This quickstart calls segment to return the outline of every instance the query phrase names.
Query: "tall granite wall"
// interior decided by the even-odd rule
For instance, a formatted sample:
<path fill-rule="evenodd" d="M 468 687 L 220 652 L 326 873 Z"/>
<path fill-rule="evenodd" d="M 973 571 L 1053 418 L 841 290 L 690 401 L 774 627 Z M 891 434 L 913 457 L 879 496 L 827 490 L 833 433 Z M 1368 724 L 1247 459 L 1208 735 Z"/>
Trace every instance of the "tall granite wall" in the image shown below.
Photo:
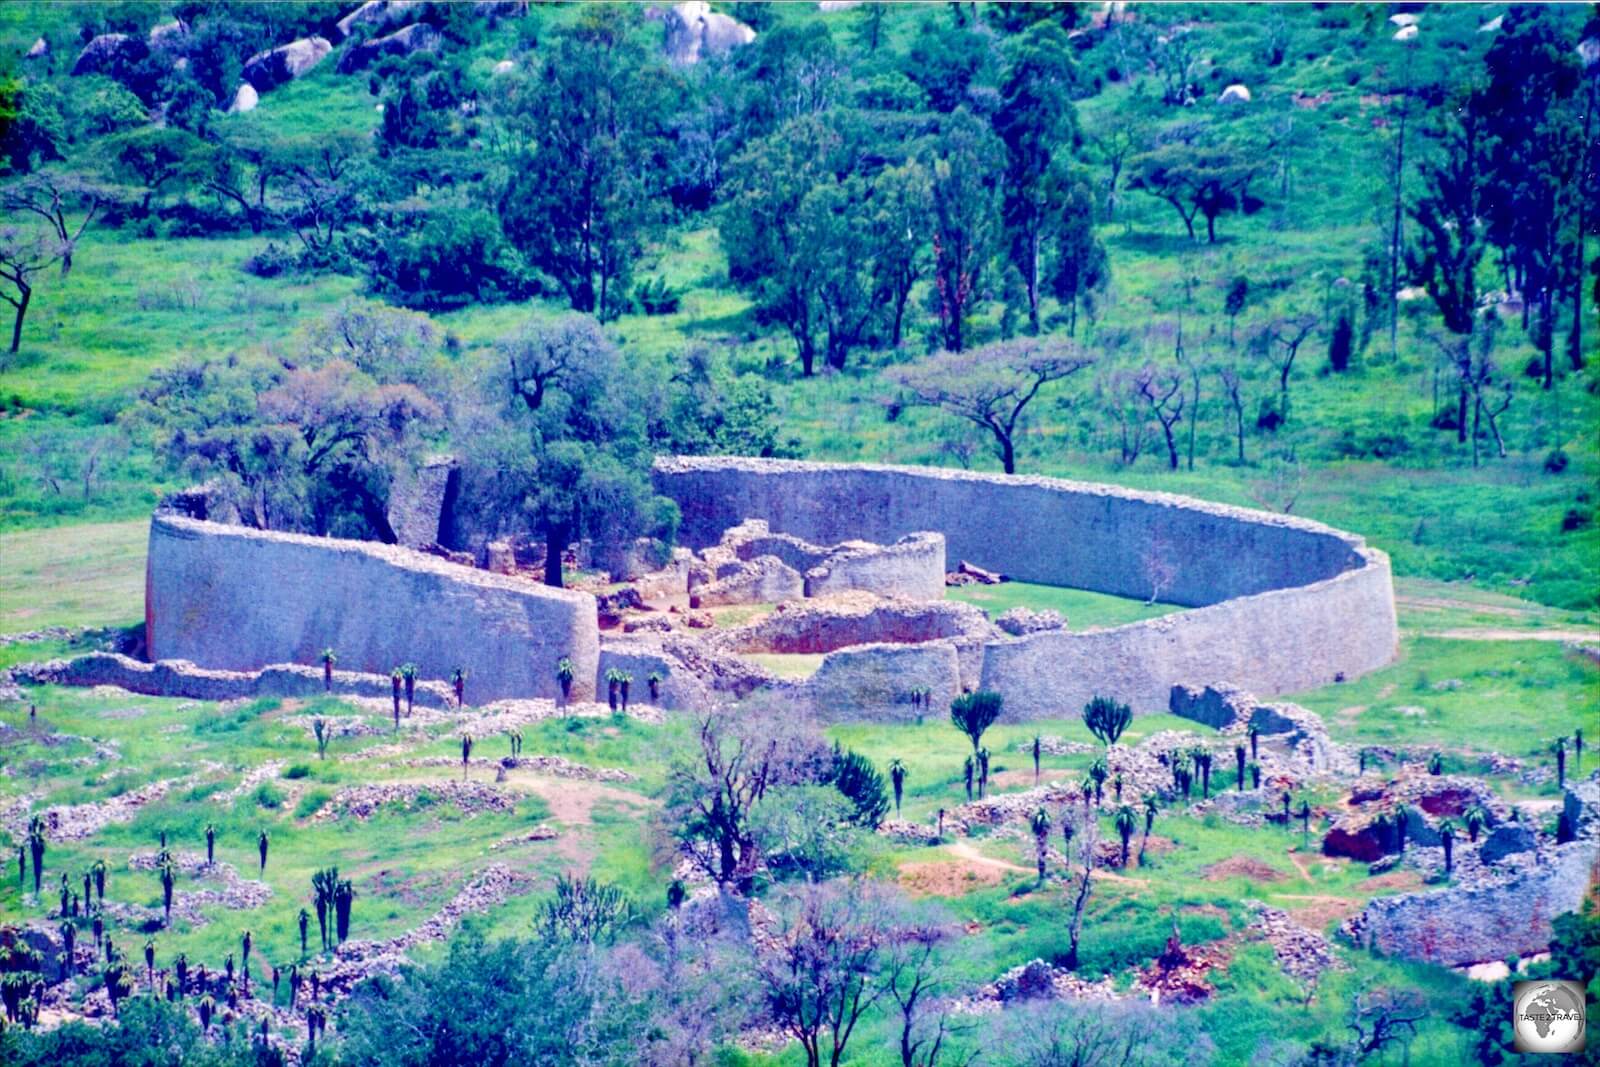
<path fill-rule="evenodd" d="M 149 659 L 184 659 L 212 669 L 253 670 L 276 663 L 316 664 L 324 647 L 336 649 L 339 668 L 386 675 L 395 664 L 415 662 L 424 678 L 447 678 L 456 666 L 466 667 L 474 702 L 517 696 L 557 696 L 555 663 L 568 656 L 575 667 L 574 699 L 591 699 L 600 654 L 594 597 L 470 568 L 395 546 L 268 532 L 157 513 L 152 520 L 147 568 L 146 633 Z"/>
<path fill-rule="evenodd" d="M 691 547 L 715 543 L 724 529 L 748 518 L 765 519 L 773 530 L 824 543 L 855 539 L 885 543 L 922 529 L 944 534 L 948 560 L 966 560 L 1017 579 L 1143 598 L 1150 594 L 1145 561 L 1155 554 L 1169 564 L 1172 578 L 1161 599 L 1196 609 L 1118 628 L 1080 633 L 1049 631 L 984 645 L 981 682 L 1006 694 L 1009 712 L 1025 719 L 1073 714 L 1095 693 L 1113 696 L 1146 713 L 1164 711 L 1174 684 L 1229 684 L 1265 696 L 1310 688 L 1375 670 L 1393 660 L 1398 638 L 1388 558 L 1355 537 L 1313 522 L 1178 497 L 1075 482 L 943 470 L 726 458 L 658 458 L 654 472 L 656 488 L 679 504 L 683 519 L 679 537 Z"/>

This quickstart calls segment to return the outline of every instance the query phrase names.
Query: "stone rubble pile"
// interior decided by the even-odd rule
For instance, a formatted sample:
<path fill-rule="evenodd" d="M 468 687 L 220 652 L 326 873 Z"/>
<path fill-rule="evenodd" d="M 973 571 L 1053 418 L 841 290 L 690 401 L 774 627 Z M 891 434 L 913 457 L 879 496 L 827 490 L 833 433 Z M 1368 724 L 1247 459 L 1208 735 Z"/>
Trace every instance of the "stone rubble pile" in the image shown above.
<path fill-rule="evenodd" d="M 1098 982 L 1088 981 L 1067 970 L 1055 967 L 1038 958 L 1004 972 L 993 982 L 979 987 L 968 996 L 955 1001 L 953 1007 L 957 1014 L 982 1015 L 998 1013 L 1005 1005 L 1019 1001 L 1046 999 L 1083 1000 L 1108 1002 L 1122 999 L 1111 976 L 1107 975 Z"/>
<path fill-rule="evenodd" d="M 1331 969 L 1346 970 L 1346 965 L 1336 956 L 1332 943 L 1321 934 L 1307 929 L 1292 919 L 1286 911 L 1252 901 L 1253 918 L 1246 931 L 1252 936 L 1259 937 L 1271 945 L 1280 969 L 1309 989 L 1315 986 L 1324 972 Z"/>
<path fill-rule="evenodd" d="M 635 780 L 634 774 L 619 768 L 599 768 L 577 763 L 560 756 L 548 755 L 514 757 L 471 757 L 468 765 L 474 767 L 530 770 L 556 777 L 580 780 L 623 782 Z M 398 765 L 412 768 L 461 767 L 460 759 L 447 756 L 431 756 L 402 760 Z"/>
<path fill-rule="evenodd" d="M 515 807 L 515 796 L 482 783 L 447 780 L 425 783 L 389 783 L 360 785 L 342 790 L 311 817 L 313 822 L 327 822 L 344 818 L 369 819 L 385 807 L 394 806 L 406 811 L 418 810 L 421 797 L 429 797 L 434 805 L 443 804 L 455 807 L 469 816 L 484 811 L 511 812 Z"/>
<path fill-rule="evenodd" d="M 72 805 L 60 805 L 47 808 L 42 812 L 47 838 L 53 842 L 83 840 L 108 825 L 131 821 L 143 807 L 161 798 L 174 788 L 192 782 L 191 778 L 159 780 L 104 801 Z M 5 814 L 3 826 L 18 839 L 26 834 L 29 810 L 14 804 Z"/>

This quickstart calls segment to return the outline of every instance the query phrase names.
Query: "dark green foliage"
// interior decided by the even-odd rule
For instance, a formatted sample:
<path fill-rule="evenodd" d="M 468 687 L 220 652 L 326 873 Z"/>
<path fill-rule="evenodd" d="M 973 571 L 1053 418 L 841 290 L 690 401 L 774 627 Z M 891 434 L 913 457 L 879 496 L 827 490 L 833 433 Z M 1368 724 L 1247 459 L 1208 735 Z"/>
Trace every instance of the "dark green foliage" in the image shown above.
<path fill-rule="evenodd" d="M 187 1005 L 140 996 L 127 998 L 119 1007 L 116 1025 L 96 1025 L 73 1021 L 53 1030 L 27 1031 L 19 1027 L 8 1027 L 0 1035 L 0 1061 L 14 1067 L 247 1067 L 278 1067 L 284 1062 L 281 1054 L 240 1037 L 227 1043 L 205 1040 Z"/>
<path fill-rule="evenodd" d="M 856 752 L 843 749 L 836 744 L 828 780 L 854 807 L 853 822 L 869 830 L 875 830 L 887 815 L 890 803 L 884 780 L 870 760 Z"/>
<path fill-rule="evenodd" d="M 493 215 L 474 207 L 437 206 L 418 215 L 398 215 L 374 237 L 370 255 L 364 258 L 370 290 L 400 305 L 433 311 L 519 298 L 532 291 L 532 281 L 524 274 Z"/>
<path fill-rule="evenodd" d="M 1113 745 L 1132 722 L 1132 712 L 1129 706 L 1106 697 L 1096 696 L 1082 710 L 1082 719 L 1092 735 L 1108 746 Z"/>
<path fill-rule="evenodd" d="M 951 706 L 951 722 L 971 741 L 975 754 L 979 747 L 983 733 L 998 719 L 1003 709 L 1004 700 L 1001 694 L 988 690 L 980 690 L 970 693 L 964 693 L 953 700 Z"/>
<path fill-rule="evenodd" d="M 630 902 L 619 887 L 590 877 L 574 877 L 563 874 L 557 876 L 554 895 L 540 905 L 534 924 L 544 938 L 553 942 L 565 941 L 585 944 L 610 943 L 632 918 Z"/>

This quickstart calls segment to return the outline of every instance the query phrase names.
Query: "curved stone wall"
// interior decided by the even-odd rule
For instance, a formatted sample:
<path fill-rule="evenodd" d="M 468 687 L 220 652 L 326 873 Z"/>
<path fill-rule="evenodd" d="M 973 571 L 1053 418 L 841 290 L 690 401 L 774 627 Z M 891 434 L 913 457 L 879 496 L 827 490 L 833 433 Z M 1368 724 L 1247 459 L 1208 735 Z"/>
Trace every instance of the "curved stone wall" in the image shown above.
<path fill-rule="evenodd" d="M 467 668 L 473 703 L 508 697 L 556 697 L 555 663 L 562 657 L 571 658 L 575 671 L 572 699 L 591 700 L 599 656 L 596 604 L 593 596 L 466 567 L 395 546 L 262 531 L 157 513 L 152 519 L 147 567 L 146 634 L 149 659 L 185 659 L 209 668 L 247 671 L 278 663 L 318 664 L 322 648 L 335 648 L 340 669 L 385 675 L 397 664 L 414 661 L 425 679 L 447 679 L 457 666 Z"/>
<path fill-rule="evenodd" d="M 1010 712 L 1020 718 L 1072 716 L 1092 694 L 1113 695 L 1145 713 L 1164 711 L 1174 684 L 1229 684 L 1267 696 L 1357 677 L 1392 661 L 1398 639 L 1388 558 L 1356 537 L 1317 523 L 1175 496 L 1063 480 L 930 469 L 707 457 L 658 459 L 653 476 L 658 491 L 676 500 L 682 512 L 681 540 L 694 547 L 715 543 L 725 529 L 751 517 L 766 520 L 772 530 L 823 543 L 857 539 L 885 543 L 923 529 L 944 534 L 949 561 L 966 560 L 1016 579 L 1143 598 L 1150 594 L 1146 560 L 1160 558 L 1172 577 L 1161 598 L 1196 610 L 1118 628 L 1082 633 L 1055 631 L 986 643 L 981 682 L 1006 694 Z"/>

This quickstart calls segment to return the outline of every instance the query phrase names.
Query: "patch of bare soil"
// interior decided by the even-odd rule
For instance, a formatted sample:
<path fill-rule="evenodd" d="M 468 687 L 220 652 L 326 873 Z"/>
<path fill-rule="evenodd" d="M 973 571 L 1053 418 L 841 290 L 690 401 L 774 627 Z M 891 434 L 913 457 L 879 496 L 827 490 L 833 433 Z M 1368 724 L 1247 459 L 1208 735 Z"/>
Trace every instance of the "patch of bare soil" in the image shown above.
<path fill-rule="evenodd" d="M 1288 876 L 1261 860 L 1252 857 L 1234 856 L 1203 869 L 1204 878 L 1211 881 L 1221 881 L 1238 877 L 1254 882 L 1272 883 L 1284 881 Z"/>
<path fill-rule="evenodd" d="M 1360 901 L 1336 896 L 1307 894 L 1273 894 L 1272 899 L 1283 904 L 1284 910 L 1290 919 L 1307 930 L 1320 934 L 1336 923 L 1340 922 L 1359 911 L 1362 905 Z"/>
<path fill-rule="evenodd" d="M 646 809 L 651 806 L 648 800 L 636 794 L 593 781 L 578 779 L 554 779 L 541 776 L 513 775 L 506 783 L 536 795 L 548 803 L 553 821 L 570 826 L 586 826 L 591 823 L 593 807 L 598 803 L 607 802 L 638 810 Z"/>
<path fill-rule="evenodd" d="M 1005 869 L 969 861 L 954 860 L 933 862 L 916 862 L 904 864 L 899 871 L 899 883 L 909 893 L 915 896 L 937 896 L 950 897 L 959 896 L 977 889 L 991 887 L 1003 881 L 1006 875 Z"/>
<path fill-rule="evenodd" d="M 1365 884 L 1367 888 L 1384 889 L 1412 890 L 1420 888 L 1423 884 L 1421 874 L 1415 871 L 1405 870 L 1392 872 L 1369 878 Z"/>

